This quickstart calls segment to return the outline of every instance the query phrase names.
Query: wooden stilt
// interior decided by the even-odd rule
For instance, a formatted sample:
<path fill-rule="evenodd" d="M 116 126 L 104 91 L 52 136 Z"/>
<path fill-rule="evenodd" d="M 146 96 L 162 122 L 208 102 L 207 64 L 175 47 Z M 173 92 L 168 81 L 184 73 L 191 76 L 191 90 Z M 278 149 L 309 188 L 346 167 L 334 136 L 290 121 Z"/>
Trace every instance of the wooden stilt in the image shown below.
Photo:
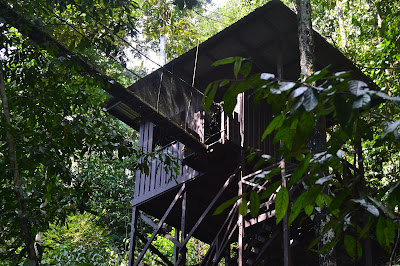
<path fill-rule="evenodd" d="M 175 266 L 179 258 L 179 252 L 178 254 L 179 249 L 179 245 L 178 247 L 177 243 L 174 243 L 174 264 Z M 180 240 L 180 236 L 179 238 L 180 233 L 179 235 L 180 232 L 178 228 L 175 228 L 175 238 L 177 241 L 178 243 Z"/>
<path fill-rule="evenodd" d="M 283 231 L 283 248 L 284 258 L 283 256 L 284 262 L 284 266 L 289 266 L 290 264 L 290 238 L 288 222 L 288 214 L 286 214 L 283 219 L 282 221 Z M 282 159 L 281 164 L 282 186 L 286 187 L 287 185 L 287 180 L 285 170 L 285 161 L 283 160 Z"/>
<path fill-rule="evenodd" d="M 129 262 L 129 264 L 127 265 L 131 266 L 135 260 L 134 256 L 136 236 L 137 232 L 137 222 L 138 212 L 136 208 L 136 206 L 135 205 L 132 209 L 132 219 L 131 228 L 130 243 Z"/>
<path fill-rule="evenodd" d="M 290 264 L 290 233 L 288 223 L 288 216 L 287 212 L 282 221 L 283 231 L 283 240 L 284 266 L 289 266 Z M 277 57 L 277 75 L 279 79 L 285 78 L 283 76 L 283 49 L 284 49 L 282 40 L 282 36 L 280 34 L 277 44 L 278 44 L 277 48 L 278 52 Z M 285 160 L 282 160 L 280 163 L 281 172 L 282 184 L 283 187 L 287 187 L 287 181 L 285 165 Z"/>
<path fill-rule="evenodd" d="M 186 190 L 183 192 L 182 199 L 182 203 L 181 222 L 181 236 L 180 238 L 182 242 L 186 237 L 186 233 L 185 229 L 186 225 L 186 203 L 187 205 L 186 199 L 187 195 Z M 180 254 L 181 258 L 180 263 L 182 266 L 186 265 L 186 246 L 182 246 Z M 185 186 L 185 185 L 186 184 L 182 185 Z"/>
<path fill-rule="evenodd" d="M 245 229 L 244 224 L 244 218 L 238 211 L 238 260 L 237 262 L 238 266 L 243 266 L 245 265 L 244 256 L 244 238 L 245 234 L 244 229 Z M 242 195 L 243 191 L 243 183 L 241 182 L 242 176 L 242 171 L 239 176 L 238 189 L 238 195 Z M 242 200 L 240 198 L 239 204 L 241 204 Z"/>

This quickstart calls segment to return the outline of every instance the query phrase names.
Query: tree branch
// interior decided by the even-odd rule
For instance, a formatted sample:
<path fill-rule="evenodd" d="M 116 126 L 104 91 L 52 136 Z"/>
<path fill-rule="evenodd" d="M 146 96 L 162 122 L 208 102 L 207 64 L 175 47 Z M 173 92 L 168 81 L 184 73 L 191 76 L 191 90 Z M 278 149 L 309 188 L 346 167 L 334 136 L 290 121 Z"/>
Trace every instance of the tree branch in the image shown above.
<path fill-rule="evenodd" d="M 17 155 L 17 149 L 14 137 L 11 133 L 7 126 L 6 128 L 6 139 L 9 152 L 9 157 L 11 172 L 13 179 L 14 188 L 14 192 L 17 198 L 19 207 L 22 214 L 21 218 L 21 222 L 22 236 L 24 237 L 29 259 L 37 262 L 37 255 L 35 251 L 34 244 L 34 239 L 32 233 L 32 229 L 28 219 L 28 214 L 25 200 L 23 196 L 22 187 L 22 181 L 19 170 L 18 166 Z M 12 127 L 9 108 L 7 94 L 6 94 L 2 63 L 0 61 L 0 93 L 2 105 L 3 117 L 4 122 L 10 127 Z"/>

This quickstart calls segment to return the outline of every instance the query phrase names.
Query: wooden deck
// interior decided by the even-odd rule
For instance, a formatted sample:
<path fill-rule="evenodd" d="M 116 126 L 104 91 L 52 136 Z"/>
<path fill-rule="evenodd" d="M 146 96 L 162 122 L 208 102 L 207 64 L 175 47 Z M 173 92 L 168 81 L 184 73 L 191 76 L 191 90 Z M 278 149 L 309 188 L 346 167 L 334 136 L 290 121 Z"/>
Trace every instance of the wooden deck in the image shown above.
<path fill-rule="evenodd" d="M 203 175 L 210 170 L 208 158 L 212 157 L 215 158 L 220 151 L 210 155 L 215 147 L 209 147 L 208 152 L 204 153 L 194 153 L 183 144 L 177 141 L 173 141 L 161 149 L 156 151 L 157 157 L 167 153 L 172 157 L 176 159 L 178 163 L 178 174 L 171 170 L 167 170 L 170 166 L 165 165 L 161 159 L 155 159 L 149 162 L 149 170 L 147 174 L 140 170 L 136 171 L 135 190 L 135 196 L 132 202 L 133 206 L 144 203 L 154 197 L 179 186 L 187 181 L 191 180 Z M 240 122 L 243 117 L 241 114 L 243 107 L 238 106 L 232 117 L 227 116 L 225 113 L 221 113 L 221 130 L 218 134 L 218 139 L 217 143 L 233 145 L 238 148 L 243 145 L 244 128 Z M 149 153 L 154 152 L 156 143 L 154 132 L 155 125 L 149 121 L 143 121 L 140 126 L 139 145 L 144 153 Z M 194 130 L 198 133 L 204 132 L 204 123 L 199 126 L 199 123 L 193 123 L 196 127 Z M 204 141 L 204 134 L 199 134 L 200 140 Z M 238 153 L 241 149 L 236 149 Z"/>
<path fill-rule="evenodd" d="M 149 199 L 166 191 L 188 180 L 198 176 L 198 172 L 186 165 L 182 165 L 184 146 L 182 143 L 176 141 L 158 151 L 161 155 L 167 153 L 168 153 L 178 161 L 179 167 L 179 175 L 176 175 L 174 171 L 168 171 L 168 170 L 160 159 L 154 159 L 151 163 L 150 161 L 148 176 L 140 170 L 136 172 L 135 191 L 135 196 L 132 202 L 132 205 L 137 205 L 138 203 L 142 203 Z M 153 125 L 150 121 L 145 123 L 141 124 L 140 129 L 141 134 L 140 135 L 139 144 L 142 148 L 144 152 L 152 152 L 153 140 Z"/>

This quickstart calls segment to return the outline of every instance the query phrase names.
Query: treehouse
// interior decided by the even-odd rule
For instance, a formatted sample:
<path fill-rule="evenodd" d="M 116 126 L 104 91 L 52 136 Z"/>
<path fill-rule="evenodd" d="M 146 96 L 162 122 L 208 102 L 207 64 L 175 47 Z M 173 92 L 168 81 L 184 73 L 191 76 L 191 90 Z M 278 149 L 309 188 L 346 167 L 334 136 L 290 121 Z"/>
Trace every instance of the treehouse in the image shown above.
<path fill-rule="evenodd" d="M 253 66 L 252 72 L 272 73 L 277 77 L 287 80 L 297 80 L 300 75 L 297 23 L 297 16 L 281 2 L 273 0 L 246 17 L 127 88 L 103 74 L 36 25 L 4 4 L 0 2 L 3 18 L 29 38 L 47 49 L 51 42 L 56 49 L 51 50 L 57 55 L 72 59 L 89 73 L 103 78 L 106 91 L 112 96 L 104 105 L 108 112 L 138 131 L 140 136 L 139 144 L 144 154 L 152 154 L 146 162 L 149 166 L 148 171 L 137 171 L 132 216 L 129 265 L 140 265 L 145 253 L 149 250 L 159 257 L 162 263 L 168 265 L 185 265 L 186 245 L 190 237 L 195 237 L 211 245 L 200 265 L 217 265 L 223 258 L 226 265 L 282 265 L 283 254 L 292 253 L 293 263 L 300 265 L 313 265 L 318 263 L 314 257 L 309 257 L 301 244 L 304 239 L 308 241 L 313 238 L 308 232 L 294 227 L 290 234 L 293 242 L 289 243 L 288 234 L 281 225 L 275 226 L 273 205 L 275 194 L 261 202 L 258 217 L 242 216 L 238 214 L 240 199 L 219 215 L 211 215 L 219 205 L 252 189 L 259 192 L 268 188 L 269 182 L 257 183 L 253 181 L 262 170 L 266 170 L 282 163 L 277 161 L 256 172 L 244 161 L 248 147 L 277 158 L 277 147 L 270 137 L 261 142 L 263 132 L 273 118 L 271 107 L 264 103 L 253 105 L 253 94 L 239 93 L 233 114 L 226 114 L 217 104 L 213 104 L 209 112 L 205 113 L 201 101 L 208 84 L 216 80 L 234 77 L 231 65 L 212 67 L 213 62 L 221 59 L 238 56 L 251 59 Z M 314 31 L 316 70 L 329 66 L 332 72 L 351 71 L 352 78 L 367 82 L 373 88 L 377 87 L 342 54 Z M 170 260 L 151 243 L 159 233 L 175 244 L 174 261 Z M 153 228 L 153 234 L 147 238 L 138 229 L 139 218 Z M 173 237 L 164 232 L 164 223 L 174 227 L 176 233 Z M 215 96 L 215 103 L 221 101 L 224 91 L 220 89 Z M 135 247 L 139 239 L 142 243 L 139 255 L 135 256 Z M 168 162 L 177 160 L 173 170 Z M 285 171 L 290 172 L 291 165 L 285 164 Z M 157 224 L 149 216 L 157 218 Z"/>
<path fill-rule="evenodd" d="M 201 265 L 217 265 L 223 257 L 226 265 L 253 265 L 264 263 L 281 264 L 284 250 L 282 242 L 282 229 L 276 227 L 270 207 L 274 202 L 274 195 L 262 203 L 260 215 L 256 218 L 238 216 L 238 202 L 220 215 L 211 215 L 222 202 L 239 195 L 255 185 L 252 180 L 259 172 L 254 172 L 244 162 L 245 151 L 249 147 L 259 150 L 261 154 L 277 155 L 277 148 L 270 137 L 261 143 L 262 132 L 273 118 L 271 108 L 265 102 L 255 107 L 252 95 L 247 93 L 239 94 L 233 114 L 226 114 L 215 103 L 209 112 L 204 112 L 201 100 L 208 84 L 219 79 L 234 78 L 231 66 L 211 67 L 216 60 L 237 56 L 251 58 L 253 65 L 252 72 L 267 72 L 286 80 L 297 80 L 300 75 L 297 23 L 297 16 L 281 2 L 273 0 L 193 49 L 142 79 L 128 88 L 131 96 L 111 98 L 107 103 L 107 111 L 140 132 L 139 144 L 144 153 L 150 153 L 156 151 L 160 154 L 170 154 L 178 159 L 178 172 L 168 171 L 164 161 L 158 158 L 149 161 L 149 172 L 136 172 L 135 198 L 131 201 L 133 206 L 131 240 L 130 265 L 138 265 L 149 248 L 167 265 L 185 265 L 185 244 L 193 236 L 211 245 Z M 329 65 L 332 72 L 350 70 L 353 78 L 371 82 L 350 61 L 315 31 L 315 44 L 316 69 L 321 69 Z M 175 258 L 172 262 L 151 244 L 157 234 L 162 234 L 175 244 Z M 148 239 L 141 234 L 136 226 L 140 218 L 154 229 L 152 236 Z M 171 236 L 163 232 L 164 223 L 176 228 L 177 235 Z M 136 258 L 133 251 L 138 240 L 142 240 L 144 247 Z M 215 102 L 220 101 L 224 92 L 218 90 Z M 266 182 L 256 188 L 260 191 L 269 186 Z M 237 241 L 237 249 L 232 253 L 230 245 Z M 158 225 L 149 219 L 148 215 L 159 219 Z M 316 261 L 302 257 L 309 266 Z M 290 172 L 290 166 L 285 167 Z"/>

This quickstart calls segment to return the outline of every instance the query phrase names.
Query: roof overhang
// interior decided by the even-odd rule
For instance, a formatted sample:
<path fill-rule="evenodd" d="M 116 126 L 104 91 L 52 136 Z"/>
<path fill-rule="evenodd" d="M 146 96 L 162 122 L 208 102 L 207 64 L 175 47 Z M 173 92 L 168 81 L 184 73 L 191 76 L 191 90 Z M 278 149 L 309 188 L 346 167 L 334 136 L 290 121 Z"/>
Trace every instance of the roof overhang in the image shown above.
<path fill-rule="evenodd" d="M 194 48 L 130 86 L 128 89 L 144 101 L 149 98 L 154 97 L 159 89 L 160 76 L 168 77 L 171 82 L 184 83 L 180 88 L 182 92 L 191 88 L 186 85 L 192 83 L 194 67 L 197 53 L 197 63 L 195 77 L 195 88 L 203 93 L 209 83 L 220 79 L 233 78 L 232 66 L 211 67 L 215 61 L 229 57 L 240 56 L 251 59 L 253 63 L 253 72 L 264 72 L 277 74 L 279 64 L 281 68 L 281 77 L 288 80 L 297 80 L 300 76 L 299 51 L 296 14 L 281 2 L 277 0 L 272 0 L 245 17 L 199 45 L 198 50 Z M 366 76 L 347 58 L 341 52 L 326 41 L 321 35 L 314 31 L 315 53 L 315 69 L 322 69 L 328 66 L 331 72 L 350 71 L 353 79 L 363 80 L 373 88 L 377 88 L 375 84 Z M 116 116 L 130 125 L 137 126 L 134 122 L 141 118 L 134 115 L 131 120 L 129 116 L 138 112 L 134 109 L 130 110 L 123 105 L 113 105 L 115 101 L 111 100 L 107 105 L 110 113 Z M 162 90 L 169 90 L 170 84 L 164 82 Z M 173 102 L 173 98 L 166 101 Z"/>

